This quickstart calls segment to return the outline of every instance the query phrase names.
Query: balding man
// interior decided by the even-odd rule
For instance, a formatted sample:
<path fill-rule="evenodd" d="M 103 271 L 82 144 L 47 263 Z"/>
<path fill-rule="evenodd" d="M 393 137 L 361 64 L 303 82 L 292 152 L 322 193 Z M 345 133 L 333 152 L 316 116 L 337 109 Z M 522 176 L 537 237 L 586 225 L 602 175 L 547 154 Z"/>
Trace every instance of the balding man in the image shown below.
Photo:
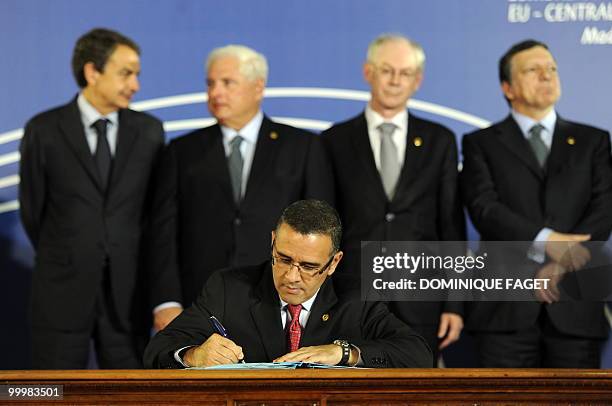
<path fill-rule="evenodd" d="M 308 132 L 271 121 L 261 110 L 268 70 L 266 58 L 252 49 L 238 44 L 215 49 L 209 54 L 206 62 L 209 112 L 217 119 L 217 124 L 185 135 L 172 141 L 164 154 L 154 202 L 155 217 L 152 225 L 149 264 L 156 276 L 154 283 L 160 294 L 153 298 L 153 304 L 162 304 L 154 309 L 156 328 L 161 329 L 181 311 L 181 305 L 189 305 L 213 271 L 220 268 L 263 262 L 269 257 L 269 235 L 284 207 L 294 201 L 304 198 L 332 199 L 329 184 L 329 169 L 317 137 Z"/>
<path fill-rule="evenodd" d="M 342 247 L 346 258 L 338 276 L 354 281 L 359 278 L 361 241 L 461 241 L 465 239 L 464 218 L 457 190 L 457 155 L 455 137 L 451 131 L 438 124 L 418 118 L 405 109 L 408 101 L 422 83 L 425 58 L 424 50 L 415 42 L 401 35 L 381 35 L 370 44 L 364 66 L 364 76 L 371 89 L 371 98 L 364 112 L 345 122 L 335 125 L 323 133 L 323 141 L 333 168 L 336 204 L 345 229 Z M 391 310 L 425 337 L 434 353 L 458 339 L 463 324 L 459 306 L 451 303 L 429 302 L 391 302 Z"/>

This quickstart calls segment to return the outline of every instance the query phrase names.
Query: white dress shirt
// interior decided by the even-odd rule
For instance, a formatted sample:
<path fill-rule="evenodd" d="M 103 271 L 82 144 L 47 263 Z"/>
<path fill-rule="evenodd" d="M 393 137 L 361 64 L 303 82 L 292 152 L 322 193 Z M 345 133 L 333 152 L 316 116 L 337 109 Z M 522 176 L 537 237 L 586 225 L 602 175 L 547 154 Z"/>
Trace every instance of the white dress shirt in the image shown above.
<path fill-rule="evenodd" d="M 408 114 L 406 110 L 403 110 L 390 119 L 386 119 L 372 109 L 369 104 L 365 110 L 365 116 L 367 124 L 369 138 L 376 166 L 380 173 L 380 167 L 381 132 L 377 127 L 386 122 L 395 124 L 397 127 L 391 136 L 396 148 L 398 155 L 398 161 L 403 165 L 405 155 L 407 140 Z"/>
<path fill-rule="evenodd" d="M 221 126 L 221 130 L 223 135 L 223 141 L 226 157 L 229 157 L 231 150 L 230 142 L 238 135 L 242 136 L 243 140 L 240 146 L 240 150 L 243 160 L 241 197 L 244 197 L 257 143 L 259 133 L 263 119 L 263 112 L 260 110 L 243 128 L 237 131 L 229 127 Z"/>
<path fill-rule="evenodd" d="M 95 155 L 97 144 L 97 131 L 90 126 L 100 119 L 107 119 L 109 122 L 107 126 L 107 138 L 110 149 L 111 155 L 113 158 L 116 152 L 118 131 L 118 112 L 115 111 L 105 115 L 100 114 L 87 100 L 81 92 L 77 99 L 77 103 L 80 113 L 81 121 L 83 125 L 86 139 L 88 145 L 92 155 Z"/>

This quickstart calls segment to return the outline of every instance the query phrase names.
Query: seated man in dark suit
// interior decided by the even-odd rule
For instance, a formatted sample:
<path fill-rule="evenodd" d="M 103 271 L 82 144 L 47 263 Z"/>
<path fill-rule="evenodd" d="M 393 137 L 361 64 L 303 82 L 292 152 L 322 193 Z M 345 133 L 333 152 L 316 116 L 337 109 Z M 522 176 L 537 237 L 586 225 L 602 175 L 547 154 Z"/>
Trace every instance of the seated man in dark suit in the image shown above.
<path fill-rule="evenodd" d="M 362 365 L 368 367 L 427 367 L 432 365 L 432 355 L 424 340 L 389 312 L 385 305 L 379 302 L 361 302 L 358 295 L 348 294 L 337 297 L 331 277 L 343 255 L 339 248 L 341 236 L 341 226 L 338 215 L 327 203 L 315 200 L 303 200 L 294 203 L 285 209 L 272 236 L 272 260 L 263 264 L 218 271 L 210 277 L 201 294 L 191 307 L 186 310 L 153 338 L 146 349 L 144 361 L 147 367 L 162 368 L 202 367 L 239 362 L 300 361 L 321 363 L 331 365 Z M 209 320 L 213 314 L 227 329 L 227 338 L 217 334 Z"/>

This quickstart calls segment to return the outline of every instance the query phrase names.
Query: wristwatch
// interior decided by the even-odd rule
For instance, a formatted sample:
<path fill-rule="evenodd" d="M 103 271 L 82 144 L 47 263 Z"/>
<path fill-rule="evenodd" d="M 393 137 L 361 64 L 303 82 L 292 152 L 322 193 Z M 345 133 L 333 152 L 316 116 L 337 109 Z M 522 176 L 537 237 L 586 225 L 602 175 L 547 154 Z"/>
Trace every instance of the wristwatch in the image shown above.
<path fill-rule="evenodd" d="M 338 364 L 336 365 L 345 366 L 346 366 L 350 358 L 351 346 L 346 340 L 335 340 L 334 339 L 333 344 L 340 346 L 342 349 L 342 357 Z"/>

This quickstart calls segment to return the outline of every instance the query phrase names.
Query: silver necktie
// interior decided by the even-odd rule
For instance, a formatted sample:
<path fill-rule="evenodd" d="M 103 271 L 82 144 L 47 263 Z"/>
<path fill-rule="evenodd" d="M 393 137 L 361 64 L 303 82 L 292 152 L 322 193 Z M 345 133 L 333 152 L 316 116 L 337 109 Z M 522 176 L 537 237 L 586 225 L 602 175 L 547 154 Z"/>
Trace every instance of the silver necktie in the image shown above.
<path fill-rule="evenodd" d="M 397 127 L 394 123 L 383 123 L 377 127 L 381 133 L 380 164 L 380 171 L 383 184 L 388 199 L 391 200 L 395 192 L 395 188 L 398 180 L 401 168 L 401 165 L 398 159 L 397 147 L 393 141 L 392 136 L 393 133 Z"/>
<path fill-rule="evenodd" d="M 244 162 L 240 150 L 240 145 L 244 139 L 241 135 L 237 135 L 230 141 L 229 145 L 231 149 L 228 158 L 228 164 L 235 203 L 239 203 L 241 199 L 242 177 L 242 171 Z"/>
<path fill-rule="evenodd" d="M 544 129 L 542 125 L 538 123 L 533 126 L 529 131 L 529 142 L 531 146 L 539 164 L 543 169 L 548 155 L 548 148 L 542 139 L 541 134 Z"/>

